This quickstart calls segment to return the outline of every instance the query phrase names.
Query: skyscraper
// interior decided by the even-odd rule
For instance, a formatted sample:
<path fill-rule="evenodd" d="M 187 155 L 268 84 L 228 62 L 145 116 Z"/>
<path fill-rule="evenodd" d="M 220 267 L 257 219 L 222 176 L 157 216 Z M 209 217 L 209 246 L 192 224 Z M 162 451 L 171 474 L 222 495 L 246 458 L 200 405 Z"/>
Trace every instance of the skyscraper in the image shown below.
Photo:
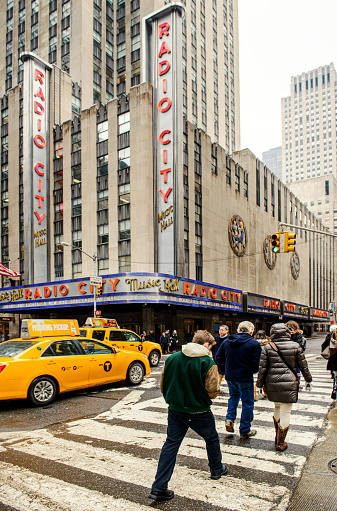
<path fill-rule="evenodd" d="M 22 53 L 32 51 L 48 62 L 55 65 L 70 75 L 72 84 L 72 107 L 74 115 L 96 103 L 104 103 L 127 92 L 142 81 L 142 18 L 163 7 L 166 2 L 162 0 L 64 0 L 0 0 L 1 12 L 6 14 L 0 21 L 0 45 L 7 50 L 2 53 L 0 71 L 1 95 L 23 81 L 23 64 L 19 58 Z M 183 23 L 182 52 L 183 82 L 183 112 L 186 118 L 201 128 L 229 152 L 240 149 L 239 77 L 238 60 L 238 0 L 181 0 L 187 11 Z"/>
<path fill-rule="evenodd" d="M 276 175 L 278 179 L 282 180 L 282 146 L 278 146 L 280 147 L 273 148 L 269 150 L 262 153 L 262 160 L 267 167 Z"/>
<path fill-rule="evenodd" d="M 332 226 L 332 219 L 335 215 L 335 209 L 334 202 L 336 198 L 334 191 L 336 187 L 336 123 L 337 101 L 337 78 L 334 63 L 291 77 L 291 96 L 282 99 L 282 170 L 283 180 L 298 197 L 316 214 L 320 217 L 327 227 L 337 230 L 337 214 L 336 217 L 336 225 Z"/>

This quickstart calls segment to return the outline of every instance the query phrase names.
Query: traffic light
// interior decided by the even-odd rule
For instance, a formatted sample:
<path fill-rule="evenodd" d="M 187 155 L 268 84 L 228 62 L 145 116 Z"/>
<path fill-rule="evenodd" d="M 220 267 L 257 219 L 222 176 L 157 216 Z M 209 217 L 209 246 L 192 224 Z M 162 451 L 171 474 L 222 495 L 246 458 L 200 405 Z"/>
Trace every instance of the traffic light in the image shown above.
<path fill-rule="evenodd" d="M 285 232 L 285 243 L 284 252 L 294 252 L 295 250 L 296 238 L 296 234 L 288 233 L 290 232 Z"/>
<path fill-rule="evenodd" d="M 276 233 L 271 236 L 272 240 L 271 244 L 272 246 L 271 251 L 275 253 L 279 253 L 280 251 L 280 233 Z"/>
<path fill-rule="evenodd" d="M 103 295 L 102 294 L 102 286 L 97 286 L 97 296 Z"/>

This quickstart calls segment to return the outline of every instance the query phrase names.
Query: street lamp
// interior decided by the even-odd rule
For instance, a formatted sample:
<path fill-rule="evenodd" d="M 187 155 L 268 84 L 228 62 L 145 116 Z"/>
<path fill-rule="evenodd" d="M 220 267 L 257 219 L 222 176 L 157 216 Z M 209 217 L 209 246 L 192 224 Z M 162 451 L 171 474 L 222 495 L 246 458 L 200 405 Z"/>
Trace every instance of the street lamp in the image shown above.
<path fill-rule="evenodd" d="M 97 272 L 98 274 L 97 267 L 97 262 L 98 258 L 96 253 L 93 254 L 93 256 L 90 255 L 80 248 L 64 241 L 62 241 L 59 245 L 72 247 L 74 250 L 78 250 L 80 251 L 93 260 L 94 264 L 94 277 L 98 277 Z M 94 307 L 94 317 L 96 317 L 96 285 L 93 286 Z"/>

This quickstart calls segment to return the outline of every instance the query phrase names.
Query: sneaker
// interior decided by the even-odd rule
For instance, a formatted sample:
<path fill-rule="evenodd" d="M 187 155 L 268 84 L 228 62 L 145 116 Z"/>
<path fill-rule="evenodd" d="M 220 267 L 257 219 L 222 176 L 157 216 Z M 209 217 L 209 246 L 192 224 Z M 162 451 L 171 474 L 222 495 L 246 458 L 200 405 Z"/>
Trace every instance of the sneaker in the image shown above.
<path fill-rule="evenodd" d="M 332 391 L 331 398 L 331 399 L 336 400 L 336 392 Z"/>
<path fill-rule="evenodd" d="M 224 463 L 222 471 L 214 473 L 215 472 L 211 472 L 211 474 L 210 478 L 214 480 L 217 480 L 221 478 L 221 476 L 227 474 L 227 467 Z"/>
<path fill-rule="evenodd" d="M 174 498 L 174 492 L 171 490 L 166 490 L 164 491 L 151 491 L 151 492 L 148 497 L 156 501 L 157 502 L 161 502 L 170 500 Z"/>
<path fill-rule="evenodd" d="M 234 433 L 234 422 L 230 420 L 226 420 L 225 425 L 226 431 L 229 432 Z"/>
<path fill-rule="evenodd" d="M 244 434 L 240 434 L 240 438 L 243 439 L 247 439 L 251 437 L 256 435 L 257 433 L 257 431 L 255 430 L 250 430 L 248 433 Z"/>

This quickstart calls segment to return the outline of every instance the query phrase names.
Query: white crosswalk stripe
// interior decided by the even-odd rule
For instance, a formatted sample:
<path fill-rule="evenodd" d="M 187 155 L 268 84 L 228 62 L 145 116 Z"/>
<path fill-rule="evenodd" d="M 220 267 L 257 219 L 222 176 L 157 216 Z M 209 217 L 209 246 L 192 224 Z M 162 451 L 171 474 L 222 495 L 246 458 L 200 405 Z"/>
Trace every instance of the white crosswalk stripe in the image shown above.
<path fill-rule="evenodd" d="M 32 431 L 3 433 L 0 448 L 0 464 L 1 476 L 0 502 L 18 511 L 111 511 L 145 511 L 149 506 L 147 496 L 155 475 L 159 453 L 166 437 L 167 407 L 160 393 L 154 389 L 159 383 L 153 372 L 144 384 L 131 390 L 109 410 L 94 417 L 75 420 L 62 425 Z M 175 510 L 234 511 L 285 511 L 292 491 L 298 480 L 311 448 L 322 430 L 329 405 L 332 385 L 329 374 L 325 369 L 325 360 L 310 360 L 314 382 L 312 392 L 302 391 L 292 411 L 288 450 L 280 454 L 274 448 L 273 403 L 263 400 L 256 402 L 254 413 L 257 436 L 247 441 L 240 440 L 237 435 L 227 435 L 224 422 L 228 398 L 227 385 L 223 382 L 220 393 L 212 407 L 221 441 L 223 460 L 229 467 L 228 475 L 217 481 L 210 481 L 204 441 L 193 433 L 187 435 L 181 446 L 170 486 L 176 491 Z M 238 407 L 238 420 L 242 410 Z M 239 420 L 235 424 L 237 434 Z"/>

